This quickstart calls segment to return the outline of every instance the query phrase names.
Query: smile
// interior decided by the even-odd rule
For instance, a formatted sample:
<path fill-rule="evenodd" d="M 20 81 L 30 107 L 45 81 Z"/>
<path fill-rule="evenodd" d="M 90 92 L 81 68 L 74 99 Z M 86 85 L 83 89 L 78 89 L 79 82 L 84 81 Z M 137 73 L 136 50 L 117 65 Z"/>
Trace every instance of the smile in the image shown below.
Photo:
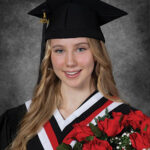
<path fill-rule="evenodd" d="M 70 78 L 74 78 L 78 76 L 79 76 L 79 75 L 81 71 L 80 69 L 79 71 L 75 71 L 69 72 L 66 71 L 65 73 L 66 77 Z"/>

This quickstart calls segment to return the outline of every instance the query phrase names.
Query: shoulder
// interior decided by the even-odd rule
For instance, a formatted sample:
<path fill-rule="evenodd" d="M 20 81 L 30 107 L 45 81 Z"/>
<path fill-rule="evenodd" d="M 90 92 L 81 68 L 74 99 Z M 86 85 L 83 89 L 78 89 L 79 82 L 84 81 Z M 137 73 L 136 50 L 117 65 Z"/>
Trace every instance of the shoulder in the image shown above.
<path fill-rule="evenodd" d="M 26 107 L 25 104 L 21 104 L 23 105 L 20 105 L 16 107 L 9 109 L 2 114 L 1 117 L 6 120 L 7 120 L 7 122 L 12 124 L 13 123 L 17 122 L 18 121 L 22 118 L 26 111 Z"/>
<path fill-rule="evenodd" d="M 27 110 L 29 107 L 31 103 L 31 100 L 26 101 L 25 103 L 15 107 L 11 108 L 7 110 L 0 116 L 1 120 L 3 119 L 8 121 L 6 122 L 10 124 L 11 124 L 11 125 L 21 120 L 27 111 Z"/>
<path fill-rule="evenodd" d="M 117 102 L 113 102 L 118 106 L 114 108 L 111 112 L 123 112 L 121 113 L 126 114 L 130 113 L 130 111 L 134 111 L 138 110 L 134 107 L 133 107 L 130 105 L 126 103 L 120 103 L 120 104 Z M 118 104 L 120 105 L 117 105 Z"/>
<path fill-rule="evenodd" d="M 4 124 L 8 126 L 14 127 L 12 126 L 19 123 L 18 122 L 22 119 L 22 118 L 26 112 L 27 110 L 25 104 L 21 104 L 23 105 L 20 105 L 16 107 L 6 110 L 0 117 L 0 124 L 1 122 L 0 126 L 2 126 Z"/>
<path fill-rule="evenodd" d="M 12 140 L 14 138 L 19 127 L 19 124 L 25 114 L 27 110 L 25 104 L 21 104 L 23 105 L 20 105 L 16 107 L 9 109 L 3 113 L 0 117 L 0 149 L 2 149 L 8 145 Z"/>

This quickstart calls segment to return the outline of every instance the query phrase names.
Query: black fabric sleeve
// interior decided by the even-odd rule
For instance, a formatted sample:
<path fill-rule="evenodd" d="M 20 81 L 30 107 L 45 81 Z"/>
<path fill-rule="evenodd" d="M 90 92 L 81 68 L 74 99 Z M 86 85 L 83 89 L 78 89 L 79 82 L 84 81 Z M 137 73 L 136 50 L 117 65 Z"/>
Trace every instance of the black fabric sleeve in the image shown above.
<path fill-rule="evenodd" d="M 19 127 L 19 123 L 23 117 L 26 111 L 26 108 L 24 104 L 19 106 L 8 110 L 0 116 L 0 150 L 4 150 L 12 141 L 15 138 L 16 134 L 17 131 Z"/>
<path fill-rule="evenodd" d="M 0 150 L 2 150 L 9 144 L 10 138 L 9 133 L 10 135 L 9 130 L 10 130 L 8 126 L 8 125 L 7 121 L 8 123 L 7 112 L 5 112 L 0 118 Z"/>

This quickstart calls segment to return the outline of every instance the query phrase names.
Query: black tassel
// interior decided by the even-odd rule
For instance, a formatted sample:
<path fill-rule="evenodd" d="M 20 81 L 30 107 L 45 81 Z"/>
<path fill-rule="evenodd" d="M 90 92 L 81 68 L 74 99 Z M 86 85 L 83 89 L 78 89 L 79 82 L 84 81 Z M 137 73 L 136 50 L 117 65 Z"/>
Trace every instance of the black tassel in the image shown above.
<path fill-rule="evenodd" d="M 46 14 L 47 13 L 43 12 L 43 19 L 41 19 L 41 21 L 43 24 L 42 35 L 41 50 L 40 59 L 39 72 L 37 84 L 39 84 L 39 83 L 41 79 L 42 74 L 41 69 L 41 64 L 43 59 L 45 55 L 45 51 L 46 45 L 45 35 L 47 27 L 48 20 L 46 18 Z"/>

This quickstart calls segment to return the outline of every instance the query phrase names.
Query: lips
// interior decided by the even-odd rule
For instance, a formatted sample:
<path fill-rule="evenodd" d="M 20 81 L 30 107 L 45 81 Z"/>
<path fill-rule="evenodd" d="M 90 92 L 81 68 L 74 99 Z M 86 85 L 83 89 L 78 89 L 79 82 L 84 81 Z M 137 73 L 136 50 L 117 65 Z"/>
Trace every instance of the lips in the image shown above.
<path fill-rule="evenodd" d="M 79 72 L 79 71 L 74 72 L 76 71 L 72 72 L 66 72 L 67 74 L 72 75 L 73 75 Z"/>
<path fill-rule="evenodd" d="M 79 71 L 65 71 L 65 73 L 66 77 L 70 78 L 74 78 L 78 76 L 79 76 L 79 75 L 81 71 L 82 70 L 77 70 Z"/>

